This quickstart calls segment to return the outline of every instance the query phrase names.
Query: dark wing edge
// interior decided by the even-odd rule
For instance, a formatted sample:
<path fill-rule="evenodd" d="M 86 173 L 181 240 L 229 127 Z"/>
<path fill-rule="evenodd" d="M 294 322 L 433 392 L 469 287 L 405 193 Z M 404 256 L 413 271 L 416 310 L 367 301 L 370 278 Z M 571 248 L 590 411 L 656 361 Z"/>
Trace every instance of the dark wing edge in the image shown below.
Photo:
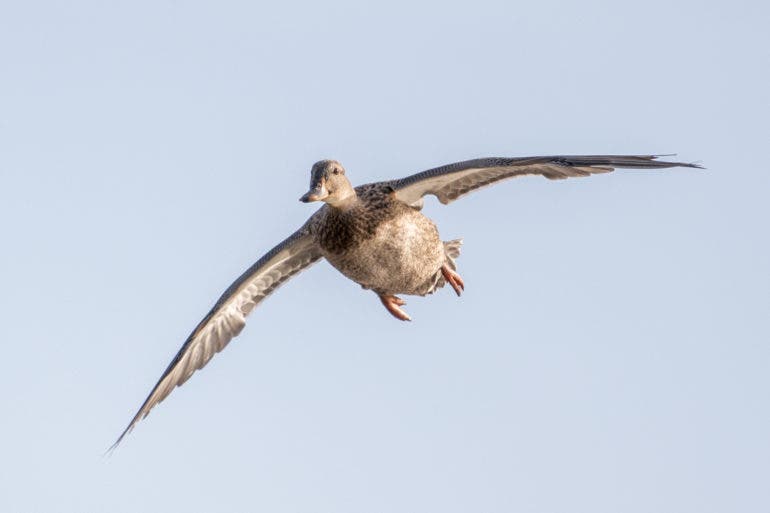
<path fill-rule="evenodd" d="M 442 204 L 447 204 L 463 195 L 480 188 L 510 178 L 527 175 L 541 175 L 549 179 L 589 176 L 593 174 L 610 172 L 617 168 L 644 169 L 656 169 L 676 167 L 702 168 L 700 164 L 662 161 L 657 159 L 668 155 L 589 155 L 585 156 L 545 156 L 510 158 L 483 158 L 454 163 L 432 169 L 390 182 L 398 198 L 408 204 L 418 204 L 425 195 L 434 194 Z"/>
<path fill-rule="evenodd" d="M 149 414 L 150 410 L 168 396 L 175 387 L 180 386 L 196 371 L 206 365 L 215 354 L 223 349 L 245 327 L 245 317 L 265 298 L 290 278 L 317 261 L 321 256 L 320 250 L 309 235 L 305 225 L 262 257 L 241 275 L 222 295 L 210 311 L 191 333 L 164 372 L 131 421 L 107 452 L 114 450 L 139 422 Z"/>

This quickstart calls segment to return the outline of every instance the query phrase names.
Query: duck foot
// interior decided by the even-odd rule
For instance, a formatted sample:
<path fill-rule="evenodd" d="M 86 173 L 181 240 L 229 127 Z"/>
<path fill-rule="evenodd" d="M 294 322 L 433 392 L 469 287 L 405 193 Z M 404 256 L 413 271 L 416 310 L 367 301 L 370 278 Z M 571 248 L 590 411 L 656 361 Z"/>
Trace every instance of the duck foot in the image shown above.
<path fill-rule="evenodd" d="M 382 303 L 388 311 L 396 318 L 403 321 L 411 321 L 410 317 L 403 309 L 399 308 L 407 303 L 405 301 L 393 295 L 384 294 L 380 294 L 379 297 Z"/>
<path fill-rule="evenodd" d="M 464 282 L 458 273 L 454 272 L 446 263 L 441 267 L 441 271 L 444 278 L 452 287 L 459 297 L 464 290 Z"/>

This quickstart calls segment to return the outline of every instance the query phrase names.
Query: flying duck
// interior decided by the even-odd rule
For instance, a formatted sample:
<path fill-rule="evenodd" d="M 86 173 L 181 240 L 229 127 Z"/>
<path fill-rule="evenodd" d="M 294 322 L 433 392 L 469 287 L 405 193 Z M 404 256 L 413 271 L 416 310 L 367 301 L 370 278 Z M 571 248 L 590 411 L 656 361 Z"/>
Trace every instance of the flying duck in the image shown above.
<path fill-rule="evenodd" d="M 299 201 L 324 203 L 305 224 L 263 256 L 230 285 L 186 340 L 142 405 L 115 443 L 113 448 L 158 404 L 227 345 L 244 328 L 246 316 L 262 301 L 288 279 L 323 258 L 349 279 L 374 292 L 390 314 L 402 321 L 412 320 L 401 307 L 406 303 L 396 295 L 426 296 L 448 283 L 459 297 L 465 285 L 457 271 L 455 260 L 459 255 L 461 240 L 442 241 L 434 223 L 421 213 L 425 195 L 434 195 L 444 205 L 477 189 L 510 178 L 526 175 L 540 175 L 553 180 L 610 172 L 616 168 L 655 169 L 675 167 L 700 168 L 697 164 L 660 161 L 655 155 L 642 156 L 546 156 L 511 158 L 483 158 L 454 163 L 399 179 L 352 187 L 340 162 L 332 160 L 318 161 L 311 169 L 310 188 Z"/>

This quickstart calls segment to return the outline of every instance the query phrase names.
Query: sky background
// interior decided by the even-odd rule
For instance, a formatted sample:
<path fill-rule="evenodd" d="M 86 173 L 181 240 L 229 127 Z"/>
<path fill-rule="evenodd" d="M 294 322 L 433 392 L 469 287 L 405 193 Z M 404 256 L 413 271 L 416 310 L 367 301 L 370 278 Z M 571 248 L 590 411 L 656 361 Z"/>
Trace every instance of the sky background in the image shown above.
<path fill-rule="evenodd" d="M 356 2 L 2 2 L 0 8 L 0 310 L 5 325 L 0 363 L 0 510 L 6 512 L 468 512 L 770 512 L 770 259 L 767 146 L 770 141 L 770 9 L 767 2 L 651 2 L 389 2 L 374 6 Z M 251 263 L 304 222 L 316 207 L 298 203 L 316 159 L 338 158 L 355 184 L 393 178 L 477 156 L 672 152 L 709 170 L 630 171 L 558 182 L 531 177 L 505 182 L 444 207 L 431 198 L 423 211 L 437 222 L 445 239 L 465 237 L 459 268 L 468 288 L 460 300 L 448 288 L 428 298 L 408 298 L 412 323 L 398 323 L 367 293 L 322 262 L 294 279 L 253 312 L 242 335 L 151 413 L 110 457 L 103 457 L 188 334 L 227 286 Z"/>

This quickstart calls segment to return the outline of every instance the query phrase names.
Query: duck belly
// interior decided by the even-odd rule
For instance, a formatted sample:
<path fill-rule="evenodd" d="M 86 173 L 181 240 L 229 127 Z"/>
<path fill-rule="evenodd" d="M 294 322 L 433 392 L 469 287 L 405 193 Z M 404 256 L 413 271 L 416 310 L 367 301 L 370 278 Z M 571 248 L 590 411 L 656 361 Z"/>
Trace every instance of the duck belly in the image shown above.
<path fill-rule="evenodd" d="M 413 211 L 380 224 L 372 237 L 368 238 L 342 254 L 325 255 L 328 261 L 342 273 L 365 288 L 373 290 L 379 294 L 394 294 L 425 295 L 433 292 L 441 276 L 440 270 L 446 259 L 444 247 L 434 223 L 417 211 Z"/>

